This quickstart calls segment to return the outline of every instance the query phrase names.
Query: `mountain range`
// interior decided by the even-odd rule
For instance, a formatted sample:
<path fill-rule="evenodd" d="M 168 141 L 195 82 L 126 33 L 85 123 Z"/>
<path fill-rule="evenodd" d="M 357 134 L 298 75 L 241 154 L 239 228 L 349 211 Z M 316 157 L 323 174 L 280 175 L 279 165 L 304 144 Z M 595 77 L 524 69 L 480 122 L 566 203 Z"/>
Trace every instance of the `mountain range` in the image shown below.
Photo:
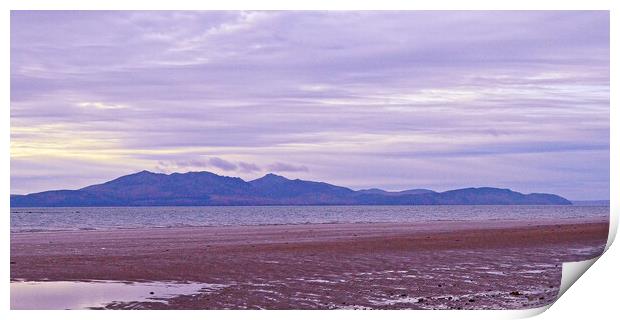
<path fill-rule="evenodd" d="M 258 179 L 247 181 L 237 177 L 221 176 L 207 171 L 167 174 L 142 171 L 99 184 L 93 185 L 76 190 L 55 190 L 23 195 L 11 195 L 11 207 L 51 207 L 74 206 L 200 206 L 223 205 L 571 205 L 570 201 L 557 195 L 540 193 L 524 194 L 507 189 L 485 187 L 460 189 L 441 192 L 425 189 L 414 189 L 397 192 L 392 192 L 376 189 L 355 190 L 322 182 L 294 180 L 270 173 Z"/>

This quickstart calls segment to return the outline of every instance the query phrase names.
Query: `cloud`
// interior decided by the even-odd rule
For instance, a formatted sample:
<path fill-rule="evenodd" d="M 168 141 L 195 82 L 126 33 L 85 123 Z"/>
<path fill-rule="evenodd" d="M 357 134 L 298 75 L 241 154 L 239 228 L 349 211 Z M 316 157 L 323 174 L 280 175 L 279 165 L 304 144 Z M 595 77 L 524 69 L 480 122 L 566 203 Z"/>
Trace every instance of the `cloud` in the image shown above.
<path fill-rule="evenodd" d="M 198 170 L 217 169 L 225 171 L 236 171 L 242 173 L 252 173 L 259 172 L 262 170 L 257 164 L 242 161 L 236 162 L 226 160 L 220 157 L 208 157 L 204 159 L 177 160 L 173 159 L 169 160 L 159 160 L 155 169 L 159 171 L 168 172 L 191 170 Z M 161 155 L 154 155 L 154 157 L 161 157 Z"/>
<path fill-rule="evenodd" d="M 221 158 L 215 157 L 211 157 L 213 158 L 209 158 L 208 163 L 211 166 L 221 169 L 225 171 L 233 171 L 237 169 L 237 165 L 229 161 L 227 161 Z"/>
<path fill-rule="evenodd" d="M 244 162 L 240 162 L 238 163 L 239 169 L 239 171 L 245 173 L 249 173 L 261 171 L 261 168 L 256 165 L 256 164 Z"/>
<path fill-rule="evenodd" d="M 235 163 L 228 161 L 218 157 L 211 157 L 204 160 L 172 160 L 158 161 L 158 168 L 164 171 L 176 170 L 183 169 L 196 169 L 215 168 L 220 169 L 226 171 L 235 171 L 238 167 Z"/>
<path fill-rule="evenodd" d="M 121 105 L 109 104 L 98 102 L 82 102 L 77 104 L 78 106 L 86 108 L 105 109 L 119 109 L 126 108 L 126 106 Z"/>
<path fill-rule="evenodd" d="M 53 156 L 59 165 L 37 171 L 36 180 L 23 164 L 11 172 L 13 190 L 39 190 L 56 182 L 63 189 L 63 170 L 77 161 L 91 163 L 90 177 L 108 178 L 115 167 L 118 175 L 157 166 L 167 170 L 210 170 L 235 173 L 250 178 L 263 170 L 292 171 L 305 178 L 363 187 L 416 186 L 423 171 L 425 184 L 435 178 L 434 188 L 443 189 L 475 182 L 490 185 L 509 180 L 542 192 L 570 192 L 563 196 L 605 198 L 609 193 L 608 161 L 591 161 L 609 156 L 609 11 L 380 11 L 346 12 L 128 11 L 15 11 L 11 15 L 11 160 L 26 164 L 42 162 Z M 581 192 L 561 187 L 569 176 L 584 186 Z M 448 169 L 468 165 L 473 158 L 479 163 L 471 174 Z M 528 174 L 541 178 L 528 184 L 519 179 Z M 503 161 L 519 164 L 509 170 L 496 164 Z M 276 165 L 281 159 L 313 168 L 291 164 Z M 557 173 L 558 158 L 567 170 Z M 539 162 L 518 161 L 528 155 Z"/>
<path fill-rule="evenodd" d="M 267 166 L 268 169 L 275 172 L 307 172 L 309 171 L 307 167 L 302 165 L 294 165 L 280 162 L 276 162 Z"/>

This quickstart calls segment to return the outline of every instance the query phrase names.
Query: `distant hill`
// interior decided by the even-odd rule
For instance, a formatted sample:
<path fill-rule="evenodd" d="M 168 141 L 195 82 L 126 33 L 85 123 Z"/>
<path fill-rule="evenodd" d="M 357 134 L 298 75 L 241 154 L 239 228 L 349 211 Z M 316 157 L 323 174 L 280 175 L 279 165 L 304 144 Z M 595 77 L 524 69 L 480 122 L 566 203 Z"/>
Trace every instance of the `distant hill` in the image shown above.
<path fill-rule="evenodd" d="M 571 200 L 572 204 L 578 206 L 610 206 L 610 200 Z"/>
<path fill-rule="evenodd" d="M 570 205 L 570 201 L 557 195 L 540 193 L 524 194 L 505 189 L 487 187 L 462 189 L 440 192 L 424 189 L 414 189 L 397 192 L 391 192 L 378 189 L 355 190 L 322 182 L 306 181 L 297 179 L 293 180 L 271 173 L 253 181 L 245 181 L 237 177 L 222 176 L 209 172 L 195 172 L 166 174 L 141 171 L 100 184 L 89 186 L 76 190 L 57 190 L 21 195 L 11 195 L 11 207 L 107 206 L 200 206 L 223 205 L 447 205 Z"/>
<path fill-rule="evenodd" d="M 360 193 L 369 194 L 397 195 L 414 194 L 434 193 L 438 193 L 434 191 L 427 189 L 413 189 L 394 192 L 391 192 L 376 188 L 371 188 L 373 189 L 365 189 L 357 191 Z"/>

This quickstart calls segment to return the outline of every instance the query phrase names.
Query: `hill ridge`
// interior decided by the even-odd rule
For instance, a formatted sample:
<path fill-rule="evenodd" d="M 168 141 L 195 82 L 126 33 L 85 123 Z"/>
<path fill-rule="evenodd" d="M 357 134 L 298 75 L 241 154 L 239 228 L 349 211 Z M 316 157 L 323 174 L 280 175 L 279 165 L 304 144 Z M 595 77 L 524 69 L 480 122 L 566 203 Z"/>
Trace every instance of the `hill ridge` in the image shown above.
<path fill-rule="evenodd" d="M 472 187 L 438 192 L 427 189 L 411 189 L 391 192 L 376 188 L 356 190 L 323 182 L 287 178 L 276 174 L 270 173 L 254 180 L 246 181 L 238 177 L 223 176 L 207 171 L 198 171 L 166 174 L 143 170 L 138 172 L 122 176 L 103 183 L 88 186 L 74 190 L 53 190 L 23 195 L 10 195 L 11 207 L 106 206 L 199 206 L 222 205 L 462 205 L 531 205 L 568 205 L 572 202 L 555 194 L 537 193 L 524 194 L 505 188 L 483 187 Z"/>

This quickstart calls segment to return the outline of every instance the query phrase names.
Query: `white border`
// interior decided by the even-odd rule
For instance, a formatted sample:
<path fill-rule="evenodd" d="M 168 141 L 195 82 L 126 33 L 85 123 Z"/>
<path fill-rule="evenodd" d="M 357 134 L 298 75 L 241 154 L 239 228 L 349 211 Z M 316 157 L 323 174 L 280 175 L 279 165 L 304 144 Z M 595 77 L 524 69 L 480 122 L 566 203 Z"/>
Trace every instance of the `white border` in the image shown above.
<path fill-rule="evenodd" d="M 335 1 L 318 0 L 304 3 L 287 0 L 229 0 L 217 3 L 196 0 L 146 1 L 109 0 L 104 1 L 64 0 L 8 0 L 0 3 L 3 9 L 0 28 L 4 46 L 2 64 L 5 74 L 2 80 L 2 96 L 5 103 L 0 121 L 1 138 L 0 145 L 5 152 L 0 159 L 3 168 L 0 186 L 0 201 L 5 219 L 2 224 L 4 262 L 0 268 L 0 278 L 7 279 L 0 292 L 2 319 L 42 318 L 61 319 L 108 319 L 112 317 L 129 318 L 142 317 L 154 320 L 175 317 L 189 318 L 209 316 L 239 319 L 250 317 L 260 319 L 281 319 L 293 317 L 301 319 L 354 317 L 364 319 L 387 316 L 396 319 L 408 319 L 414 316 L 436 319 L 458 318 L 481 319 L 516 318 L 536 315 L 547 308 L 523 311 L 325 311 L 261 311 L 257 312 L 235 311 L 174 311 L 170 312 L 76 311 L 9 311 L 9 238 L 10 150 L 10 93 L 9 89 L 10 51 L 10 10 L 89 10 L 112 9 L 156 10 L 209 9 L 213 10 L 256 9 L 270 10 L 281 9 L 311 10 L 316 9 L 345 10 L 497 10 L 612 10 L 612 34 L 618 39 L 618 1 L 608 0 L 563 0 L 558 1 L 544 0 L 500 1 L 488 0 L 445 0 L 423 1 L 399 0 L 363 0 Z M 617 248 L 613 247 L 593 266 L 594 272 L 586 273 L 576 286 L 578 290 L 570 290 L 541 317 L 548 319 L 579 315 L 584 316 L 615 314 L 616 290 L 607 286 L 610 278 L 615 280 L 620 265 Z M 619 195 L 617 163 L 620 159 L 618 155 L 618 128 L 611 125 L 611 195 Z M 617 198 L 611 197 L 611 229 L 608 246 L 615 237 L 620 207 Z M 612 58 L 611 67 L 611 106 L 614 104 L 618 80 L 617 65 Z M 619 117 L 617 108 L 611 108 L 611 124 L 618 123 Z M 612 35 L 611 57 L 618 56 L 617 42 Z"/>

